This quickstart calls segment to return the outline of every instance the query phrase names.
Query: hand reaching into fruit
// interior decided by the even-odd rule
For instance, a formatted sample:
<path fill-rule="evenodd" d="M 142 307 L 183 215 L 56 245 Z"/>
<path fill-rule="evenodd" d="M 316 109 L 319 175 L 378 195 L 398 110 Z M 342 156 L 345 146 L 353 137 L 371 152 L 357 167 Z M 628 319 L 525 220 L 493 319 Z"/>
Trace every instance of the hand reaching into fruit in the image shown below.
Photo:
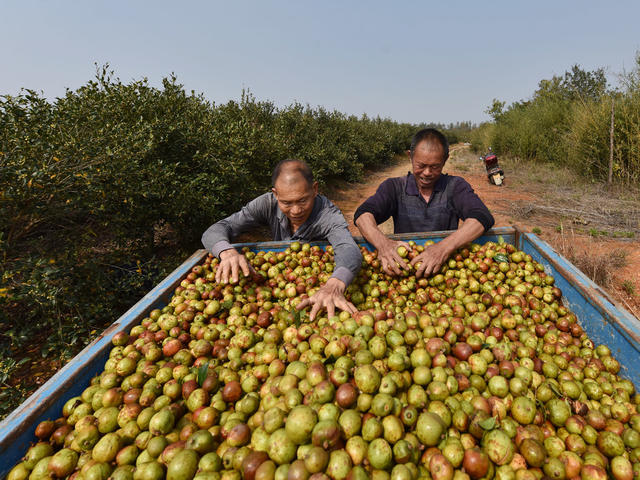
<path fill-rule="evenodd" d="M 451 251 L 443 240 L 442 241 L 431 245 L 425 246 L 424 251 L 412 259 L 410 263 L 416 270 L 416 277 L 427 277 L 437 272 L 442 265 L 448 258 L 451 253 Z"/>
<path fill-rule="evenodd" d="M 323 287 L 322 287 L 312 296 L 303 300 L 297 305 L 296 309 L 301 310 L 312 304 L 310 315 L 310 321 L 314 320 L 316 316 L 322 309 L 326 309 L 329 318 L 334 317 L 336 308 L 352 313 L 357 311 L 356 307 L 344 298 L 344 291 L 346 287 L 342 281 L 336 278 L 330 278 Z"/>
<path fill-rule="evenodd" d="M 220 253 L 220 263 L 217 269 L 215 278 L 218 283 L 237 283 L 239 279 L 239 274 L 240 270 L 246 278 L 251 275 L 255 277 L 255 272 L 252 266 L 248 262 L 245 256 L 240 253 L 235 249 L 231 248 Z"/>
<path fill-rule="evenodd" d="M 380 259 L 383 271 L 389 275 L 399 275 L 402 270 L 410 270 L 410 265 L 405 258 L 408 252 L 411 248 L 406 242 L 387 239 L 378 249 L 378 258 Z"/>

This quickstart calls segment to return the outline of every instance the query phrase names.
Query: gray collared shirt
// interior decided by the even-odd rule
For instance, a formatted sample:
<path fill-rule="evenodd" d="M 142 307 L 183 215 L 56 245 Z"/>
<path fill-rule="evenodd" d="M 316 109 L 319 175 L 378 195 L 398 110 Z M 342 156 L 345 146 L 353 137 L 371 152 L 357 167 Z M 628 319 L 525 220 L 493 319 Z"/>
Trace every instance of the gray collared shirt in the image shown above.
<path fill-rule="evenodd" d="M 222 251 L 232 248 L 230 241 L 239 234 L 257 226 L 269 225 L 274 241 L 327 241 L 333 246 L 335 257 L 335 268 L 332 276 L 349 285 L 361 267 L 362 257 L 360 250 L 349 231 L 347 224 L 340 210 L 325 196 L 320 195 L 316 197 L 312 211 L 308 219 L 292 235 L 288 218 L 280 209 L 273 193 L 269 192 L 254 199 L 237 212 L 209 227 L 202 236 L 202 244 L 217 258 Z"/>

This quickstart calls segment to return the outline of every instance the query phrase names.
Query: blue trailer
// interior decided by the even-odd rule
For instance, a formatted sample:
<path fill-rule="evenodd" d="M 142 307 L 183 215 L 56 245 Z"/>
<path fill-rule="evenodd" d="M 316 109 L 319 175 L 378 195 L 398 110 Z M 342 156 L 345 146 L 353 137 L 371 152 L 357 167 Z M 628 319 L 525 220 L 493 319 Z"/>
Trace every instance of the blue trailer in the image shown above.
<path fill-rule="evenodd" d="M 80 395 L 89 384 L 91 378 L 102 371 L 112 346 L 111 340 L 116 333 L 129 330 L 147 316 L 151 310 L 165 306 L 176 288 L 193 267 L 203 261 L 207 255 L 206 250 L 198 250 L 131 308 L 6 418 L 0 424 L 0 478 L 4 477 L 27 451 L 31 443 L 37 441 L 34 431 L 39 422 L 60 417 L 63 405 L 71 397 Z M 530 255 L 545 267 L 545 271 L 555 277 L 557 286 L 562 290 L 565 304 L 575 313 L 581 325 L 590 338 L 598 344 L 607 344 L 622 366 L 620 375 L 634 382 L 636 390 L 640 392 L 640 322 L 615 302 L 598 286 L 545 242 L 533 234 L 523 232 L 516 227 L 494 228 L 476 242 L 498 241 L 500 237 Z M 450 232 L 431 232 L 390 236 L 395 239 L 410 240 L 422 245 L 429 240 L 439 241 Z M 255 251 L 262 250 L 283 251 L 289 244 L 285 242 L 265 242 L 236 245 L 240 247 L 246 246 Z M 371 245 L 361 239 L 356 238 L 359 244 L 371 249 Z M 318 241 L 316 245 L 326 245 Z"/>

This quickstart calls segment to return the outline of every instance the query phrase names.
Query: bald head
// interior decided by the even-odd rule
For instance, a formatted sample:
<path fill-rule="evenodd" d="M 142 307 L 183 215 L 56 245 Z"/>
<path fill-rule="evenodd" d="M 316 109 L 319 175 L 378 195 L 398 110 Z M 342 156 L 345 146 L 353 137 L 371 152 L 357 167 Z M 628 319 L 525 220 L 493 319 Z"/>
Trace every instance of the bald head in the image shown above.
<path fill-rule="evenodd" d="M 309 166 L 304 161 L 296 159 L 287 159 L 278 163 L 274 169 L 272 176 L 272 185 L 275 187 L 277 183 L 285 187 L 300 182 L 304 182 L 308 187 L 312 187 L 314 183 L 313 174 Z"/>

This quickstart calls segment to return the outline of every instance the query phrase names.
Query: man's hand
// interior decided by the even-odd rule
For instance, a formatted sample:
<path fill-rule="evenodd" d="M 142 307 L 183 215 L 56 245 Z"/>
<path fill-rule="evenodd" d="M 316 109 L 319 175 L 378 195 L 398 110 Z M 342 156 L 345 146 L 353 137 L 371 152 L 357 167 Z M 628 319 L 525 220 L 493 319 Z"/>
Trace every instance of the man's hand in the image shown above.
<path fill-rule="evenodd" d="M 240 253 L 235 249 L 231 248 L 220 253 L 220 263 L 217 269 L 215 278 L 218 283 L 227 283 L 231 280 L 231 283 L 237 283 L 239 278 L 239 271 L 241 270 L 246 278 L 247 277 L 254 273 L 253 269 L 248 262 L 245 256 Z"/>
<path fill-rule="evenodd" d="M 389 275 L 400 275 L 402 270 L 409 270 L 410 268 L 405 258 L 401 257 L 397 249 L 402 246 L 409 252 L 412 248 L 405 242 L 386 239 L 378 250 L 378 258 L 380 259 L 383 271 Z"/>
<path fill-rule="evenodd" d="M 352 313 L 358 311 L 352 303 L 348 302 L 344 296 L 345 284 L 340 280 L 336 278 L 330 278 L 323 287 L 320 288 L 314 295 L 301 301 L 296 307 L 298 311 L 303 309 L 312 304 L 310 315 L 310 320 L 313 321 L 318 313 L 323 309 L 326 309 L 329 318 L 335 315 L 335 311 L 336 307 L 347 312 Z"/>
<path fill-rule="evenodd" d="M 445 242 L 441 241 L 432 245 L 426 246 L 423 252 L 414 258 L 410 263 L 416 270 L 416 277 L 428 276 L 438 271 L 438 270 L 447 259 L 452 252 Z"/>

